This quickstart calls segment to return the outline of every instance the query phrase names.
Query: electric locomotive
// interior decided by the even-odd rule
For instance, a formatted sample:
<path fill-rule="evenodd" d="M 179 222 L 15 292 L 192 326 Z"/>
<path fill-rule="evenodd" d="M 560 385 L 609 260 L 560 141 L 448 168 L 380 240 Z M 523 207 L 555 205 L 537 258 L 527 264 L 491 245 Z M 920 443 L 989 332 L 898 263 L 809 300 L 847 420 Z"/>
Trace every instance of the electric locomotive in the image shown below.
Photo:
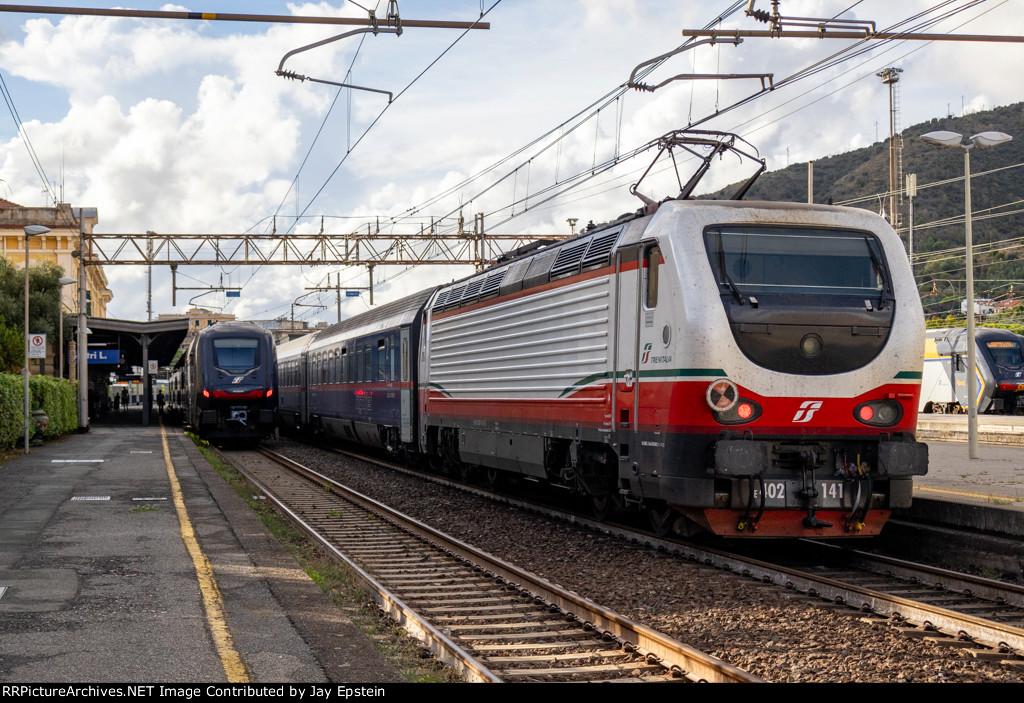
<path fill-rule="evenodd" d="M 273 337 L 269 331 L 249 322 L 227 321 L 208 327 L 197 333 L 172 373 L 168 390 L 170 409 L 180 414 L 183 422 L 205 440 L 235 440 L 258 439 L 274 433 L 277 417 L 277 383 L 276 352 Z"/>
<path fill-rule="evenodd" d="M 914 439 L 922 370 L 918 350 L 924 336 L 923 314 L 901 241 L 883 219 L 864 210 L 780 203 L 690 200 L 662 202 L 655 214 L 622 221 L 440 289 L 425 314 L 420 373 L 420 449 L 451 464 L 462 462 L 550 481 L 590 497 L 599 513 L 613 508 L 644 507 L 658 530 L 708 531 L 729 537 L 877 535 L 892 508 L 910 505 L 912 476 L 927 471 L 927 447 Z"/>

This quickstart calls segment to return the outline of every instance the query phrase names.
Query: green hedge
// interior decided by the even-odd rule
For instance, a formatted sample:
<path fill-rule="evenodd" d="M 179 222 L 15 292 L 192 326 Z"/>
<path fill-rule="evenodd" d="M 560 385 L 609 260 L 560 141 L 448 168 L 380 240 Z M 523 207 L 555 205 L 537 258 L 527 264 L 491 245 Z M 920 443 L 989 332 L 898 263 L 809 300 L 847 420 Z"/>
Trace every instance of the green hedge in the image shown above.
<path fill-rule="evenodd" d="M 77 388 L 76 384 L 46 376 L 31 376 L 30 381 L 30 410 L 43 409 L 49 418 L 49 427 L 43 437 L 50 438 L 75 431 L 78 427 L 77 406 Z M 7 449 L 15 446 L 24 436 L 23 376 L 14 374 L 0 374 L 0 449 Z"/>

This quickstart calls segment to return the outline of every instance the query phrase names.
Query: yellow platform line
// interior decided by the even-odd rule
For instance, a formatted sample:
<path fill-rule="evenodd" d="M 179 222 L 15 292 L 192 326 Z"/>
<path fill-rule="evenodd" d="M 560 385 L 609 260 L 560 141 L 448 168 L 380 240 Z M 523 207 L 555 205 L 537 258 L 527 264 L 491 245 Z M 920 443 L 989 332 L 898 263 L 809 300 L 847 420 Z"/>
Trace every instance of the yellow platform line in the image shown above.
<path fill-rule="evenodd" d="M 952 489 L 947 489 L 914 485 L 914 490 L 919 491 L 932 492 L 980 499 L 1019 502 L 1024 501 L 1024 499 L 1016 497 L 978 493 Z"/>
<path fill-rule="evenodd" d="M 223 600 L 215 579 L 212 566 L 199 545 L 185 506 L 182 492 L 171 461 L 165 428 L 161 422 L 161 434 L 164 460 L 170 482 L 173 499 L 179 520 L 181 536 L 194 565 L 213 641 L 229 683 L 251 683 L 252 679 L 233 643 L 225 618 Z"/>

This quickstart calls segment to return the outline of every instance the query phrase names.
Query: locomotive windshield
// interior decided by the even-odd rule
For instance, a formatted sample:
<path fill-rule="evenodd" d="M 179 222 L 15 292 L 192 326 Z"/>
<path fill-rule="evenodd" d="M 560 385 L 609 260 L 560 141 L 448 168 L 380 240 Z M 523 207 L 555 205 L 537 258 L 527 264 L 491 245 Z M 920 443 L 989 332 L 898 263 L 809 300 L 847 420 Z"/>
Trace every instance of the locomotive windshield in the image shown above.
<path fill-rule="evenodd" d="M 217 338 L 213 340 L 214 358 L 214 365 L 228 373 L 235 374 L 244 373 L 256 367 L 259 362 L 259 340 L 250 338 Z"/>
<path fill-rule="evenodd" d="M 1000 367 L 1018 369 L 1024 366 L 1024 360 L 1019 344 L 1011 341 L 991 341 L 986 344 L 988 351 L 996 365 Z"/>
<path fill-rule="evenodd" d="M 885 290 L 885 277 L 882 251 L 876 239 L 867 233 L 827 229 L 724 226 L 707 229 L 705 233 L 707 255 L 722 293 L 731 293 L 738 298 L 771 293 L 879 298 Z"/>

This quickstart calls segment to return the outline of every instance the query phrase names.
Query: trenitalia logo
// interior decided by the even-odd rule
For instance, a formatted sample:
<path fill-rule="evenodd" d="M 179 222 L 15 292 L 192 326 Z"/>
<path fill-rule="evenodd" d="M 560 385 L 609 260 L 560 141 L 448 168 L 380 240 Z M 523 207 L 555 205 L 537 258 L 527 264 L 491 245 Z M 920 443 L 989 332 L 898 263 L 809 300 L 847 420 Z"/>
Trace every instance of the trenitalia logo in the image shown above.
<path fill-rule="evenodd" d="M 804 401 L 791 421 L 795 423 L 805 423 L 810 422 L 815 412 L 822 407 L 823 401 Z"/>
<path fill-rule="evenodd" d="M 642 363 L 647 364 L 650 358 L 652 347 L 652 343 L 648 343 L 644 345 Z"/>

